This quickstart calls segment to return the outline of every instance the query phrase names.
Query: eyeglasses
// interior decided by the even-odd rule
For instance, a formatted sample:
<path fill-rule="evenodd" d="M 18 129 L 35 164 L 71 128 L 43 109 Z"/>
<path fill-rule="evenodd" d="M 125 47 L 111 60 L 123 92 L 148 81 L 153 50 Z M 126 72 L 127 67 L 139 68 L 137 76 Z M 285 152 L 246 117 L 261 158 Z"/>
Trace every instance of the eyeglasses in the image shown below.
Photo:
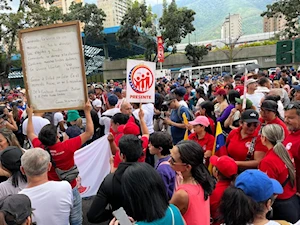
<path fill-rule="evenodd" d="M 170 164 L 174 166 L 178 165 L 179 166 L 184 166 L 188 164 L 184 163 L 180 163 L 176 162 L 172 156 L 171 155 L 169 160 L 168 160 Z"/>
<path fill-rule="evenodd" d="M 284 109 L 287 110 L 296 109 L 300 109 L 300 105 L 297 103 L 291 103 Z"/>
<path fill-rule="evenodd" d="M 253 122 L 251 123 L 247 123 L 247 127 L 251 128 L 250 127 L 252 126 L 257 127 L 258 125 L 258 123 L 257 122 Z"/>

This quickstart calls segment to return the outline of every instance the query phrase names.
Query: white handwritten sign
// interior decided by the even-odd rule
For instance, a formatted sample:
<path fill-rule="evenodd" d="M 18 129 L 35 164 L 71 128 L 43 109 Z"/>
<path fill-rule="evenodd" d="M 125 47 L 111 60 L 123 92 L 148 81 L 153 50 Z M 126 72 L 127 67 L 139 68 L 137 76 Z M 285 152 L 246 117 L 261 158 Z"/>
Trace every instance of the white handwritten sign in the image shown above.
<path fill-rule="evenodd" d="M 84 70 L 84 65 L 82 49 L 82 45 L 80 33 L 79 22 L 65 23 L 30 29 L 20 31 L 19 37 L 20 41 L 23 69 L 26 87 L 29 103 L 36 111 L 53 111 L 69 109 L 81 109 L 87 99 L 86 86 L 86 80 Z"/>

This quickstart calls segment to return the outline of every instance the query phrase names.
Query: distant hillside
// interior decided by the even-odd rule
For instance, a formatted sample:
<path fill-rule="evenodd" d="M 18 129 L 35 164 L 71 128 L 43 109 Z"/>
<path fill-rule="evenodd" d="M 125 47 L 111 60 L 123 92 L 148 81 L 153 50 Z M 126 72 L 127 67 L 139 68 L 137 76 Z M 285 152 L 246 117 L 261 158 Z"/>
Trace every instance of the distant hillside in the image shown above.
<path fill-rule="evenodd" d="M 195 20 L 194 24 L 196 29 L 195 34 L 190 35 L 190 41 L 198 41 L 216 39 L 220 38 L 221 34 L 221 27 L 224 21 L 225 17 L 231 14 L 240 14 L 242 18 L 242 28 L 243 34 L 252 34 L 259 33 L 263 32 L 263 20 L 260 14 L 266 9 L 266 5 L 270 4 L 274 2 L 274 0 L 176 0 L 178 7 L 186 7 L 192 9 L 196 12 Z M 157 14 L 160 17 L 162 13 L 162 5 L 160 4 L 152 7 L 153 12 Z M 187 37 L 184 41 L 185 42 L 189 41 Z"/>

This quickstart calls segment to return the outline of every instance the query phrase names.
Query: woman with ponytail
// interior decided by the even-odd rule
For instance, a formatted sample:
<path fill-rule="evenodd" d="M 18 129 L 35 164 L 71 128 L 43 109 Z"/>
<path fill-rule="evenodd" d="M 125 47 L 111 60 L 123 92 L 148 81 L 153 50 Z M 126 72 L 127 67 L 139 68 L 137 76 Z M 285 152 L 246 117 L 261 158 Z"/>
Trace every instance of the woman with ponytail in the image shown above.
<path fill-rule="evenodd" d="M 268 148 L 268 151 L 265 156 L 261 161 L 258 168 L 262 171 L 266 173 L 269 177 L 275 179 L 280 183 L 283 188 L 283 193 L 278 196 L 274 203 L 273 208 L 273 218 L 276 219 L 286 220 L 292 223 L 297 222 L 300 218 L 300 207 L 296 193 L 295 167 L 292 161 L 291 156 L 282 143 L 285 137 L 283 128 L 279 125 L 275 124 L 267 124 L 262 130 L 261 138 L 262 144 Z"/>
<path fill-rule="evenodd" d="M 182 141 L 175 145 L 171 151 L 171 155 L 169 161 L 172 169 L 178 172 L 181 172 L 183 179 L 183 183 L 180 185 L 170 201 L 170 203 L 178 207 L 185 220 L 188 225 L 210 225 L 210 211 L 209 196 L 212 192 L 214 188 L 214 180 L 210 175 L 204 163 L 204 151 L 200 145 L 193 141 L 189 140 L 190 141 Z"/>
<path fill-rule="evenodd" d="M 267 213 L 272 210 L 272 205 L 274 201 L 275 197 L 274 195 L 284 192 L 279 182 L 273 179 L 271 179 L 264 173 L 258 170 L 254 169 L 249 169 L 240 174 L 237 178 L 235 182 L 234 186 L 227 188 L 224 193 L 222 197 L 219 210 L 221 215 L 220 220 L 223 224 L 221 225 L 270 225 L 291 224 L 286 222 L 282 223 L 266 219 Z"/>

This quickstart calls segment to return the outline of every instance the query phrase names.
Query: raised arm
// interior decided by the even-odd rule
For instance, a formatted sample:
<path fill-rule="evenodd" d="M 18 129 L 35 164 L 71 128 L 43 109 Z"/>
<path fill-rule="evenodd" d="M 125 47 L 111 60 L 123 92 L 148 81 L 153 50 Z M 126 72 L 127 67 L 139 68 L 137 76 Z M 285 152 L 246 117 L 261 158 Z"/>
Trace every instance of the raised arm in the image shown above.
<path fill-rule="evenodd" d="M 8 123 L 6 123 L 6 127 L 11 130 L 13 131 L 17 131 L 18 129 L 18 127 L 15 120 L 14 120 L 12 112 L 10 112 L 7 114 L 8 118 Z"/>
<path fill-rule="evenodd" d="M 93 122 L 91 117 L 91 113 L 92 107 L 90 103 L 90 101 L 87 101 L 84 107 L 84 111 L 86 119 L 86 127 L 85 132 L 80 135 L 81 139 L 81 143 L 82 145 L 86 142 L 93 136 L 94 132 L 94 127 Z"/>
<path fill-rule="evenodd" d="M 27 131 L 27 135 L 28 139 L 32 142 L 33 139 L 37 138 L 37 135 L 35 135 L 34 130 L 32 116 L 33 118 L 33 109 L 30 107 L 28 105 L 26 111 L 28 116 Z"/>
<path fill-rule="evenodd" d="M 149 138 L 149 131 L 144 118 L 144 113 L 142 109 L 143 108 L 140 108 L 139 113 L 140 124 L 142 133 L 142 136 L 145 136 Z"/>

